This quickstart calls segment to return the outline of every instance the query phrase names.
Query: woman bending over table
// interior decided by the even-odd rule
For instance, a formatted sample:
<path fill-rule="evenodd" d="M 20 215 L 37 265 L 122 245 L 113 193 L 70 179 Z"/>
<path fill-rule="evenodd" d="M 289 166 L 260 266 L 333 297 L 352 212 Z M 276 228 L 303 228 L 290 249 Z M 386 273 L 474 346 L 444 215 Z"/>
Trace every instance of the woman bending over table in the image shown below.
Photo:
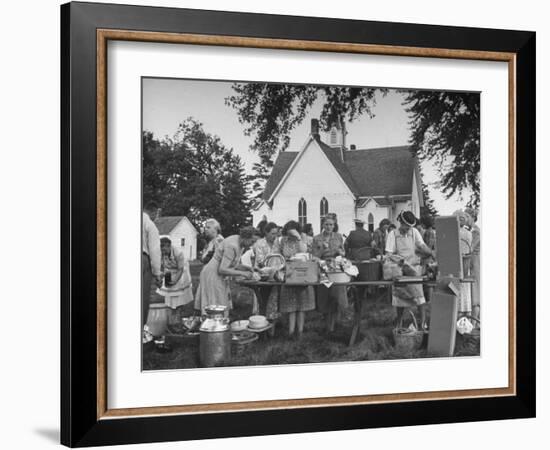
<path fill-rule="evenodd" d="M 254 235 L 255 229 L 252 227 L 245 227 L 240 230 L 239 235 L 233 235 L 228 237 L 221 242 L 217 248 L 211 260 L 205 265 L 200 274 L 200 283 L 196 293 L 195 304 L 195 309 L 200 310 L 201 314 L 205 314 L 205 307 L 209 305 L 220 305 L 227 306 L 229 311 L 232 307 L 230 292 L 230 287 L 228 278 L 233 276 L 242 277 L 246 279 L 252 279 L 253 273 L 252 268 L 246 268 L 240 265 L 240 260 L 242 253 L 254 243 Z"/>

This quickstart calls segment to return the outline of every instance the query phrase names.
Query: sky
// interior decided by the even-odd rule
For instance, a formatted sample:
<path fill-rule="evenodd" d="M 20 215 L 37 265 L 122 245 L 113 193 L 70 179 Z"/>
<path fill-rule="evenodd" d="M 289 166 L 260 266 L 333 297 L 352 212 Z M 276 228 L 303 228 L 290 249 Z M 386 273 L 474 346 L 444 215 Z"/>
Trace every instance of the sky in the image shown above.
<path fill-rule="evenodd" d="M 244 135 L 245 124 L 239 123 L 236 111 L 225 103 L 225 99 L 233 94 L 232 82 L 155 78 L 144 78 L 143 83 L 143 129 L 153 133 L 156 138 L 172 137 L 180 123 L 188 117 L 192 117 L 201 122 L 205 131 L 219 136 L 223 144 L 241 156 L 247 172 L 251 171 L 252 165 L 260 160 L 249 148 L 253 141 L 253 137 Z M 375 117 L 371 118 L 364 116 L 350 124 L 346 124 L 348 133 L 346 139 L 347 146 L 354 144 L 360 149 L 404 145 L 408 144 L 410 133 L 407 114 L 402 104 L 403 98 L 401 93 L 391 89 L 385 97 L 377 93 L 376 100 L 377 104 L 373 109 Z M 467 193 L 463 199 L 456 195 L 450 199 L 446 199 L 436 185 L 440 178 L 434 166 L 428 162 L 422 162 L 424 180 L 427 185 L 436 208 L 441 215 L 451 214 L 456 210 L 464 207 L 468 200 Z M 299 150 L 308 136 L 310 127 L 310 118 L 319 118 L 322 104 L 318 100 L 313 106 L 303 122 L 293 130 L 288 150 Z"/>

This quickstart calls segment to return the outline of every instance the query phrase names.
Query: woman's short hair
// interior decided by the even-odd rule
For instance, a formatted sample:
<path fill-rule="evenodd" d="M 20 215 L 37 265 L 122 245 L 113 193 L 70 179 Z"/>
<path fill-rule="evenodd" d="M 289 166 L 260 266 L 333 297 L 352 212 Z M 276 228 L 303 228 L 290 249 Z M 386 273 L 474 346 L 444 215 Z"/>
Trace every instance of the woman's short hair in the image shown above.
<path fill-rule="evenodd" d="M 462 210 L 460 209 L 453 212 L 453 216 L 455 216 L 459 218 L 463 218 L 466 222 L 467 218 L 467 216 L 465 212 Z"/>
<path fill-rule="evenodd" d="M 290 220 L 292 221 L 289 221 L 283 226 L 282 233 L 285 236 L 287 236 L 289 231 L 291 230 L 295 230 L 301 233 L 301 228 L 300 224 L 296 221 Z"/>
<path fill-rule="evenodd" d="M 478 216 L 477 211 L 472 208 L 466 208 L 465 207 L 464 212 L 470 216 L 471 216 L 474 221 L 474 222 L 478 222 L 477 221 Z"/>
<path fill-rule="evenodd" d="M 388 226 L 392 223 L 388 220 L 390 219 L 385 218 L 381 220 L 379 224 L 379 228 L 381 228 L 386 225 Z"/>
<path fill-rule="evenodd" d="M 425 215 L 420 218 L 420 223 L 426 228 L 430 228 L 434 226 L 434 220 L 432 216 L 428 215 Z"/>
<path fill-rule="evenodd" d="M 205 225 L 212 224 L 216 230 L 218 234 L 221 234 L 221 226 L 220 224 L 217 220 L 213 218 L 210 218 L 205 221 Z"/>
<path fill-rule="evenodd" d="M 256 228 L 252 226 L 245 226 L 240 229 L 239 234 L 240 238 L 243 239 L 248 240 L 252 240 L 256 234 L 257 232 Z"/>
<path fill-rule="evenodd" d="M 310 223 L 306 223 L 303 228 L 302 232 L 307 234 L 313 231 L 312 224 Z"/>
<path fill-rule="evenodd" d="M 269 233 L 272 229 L 277 228 L 278 230 L 278 226 L 276 223 L 272 222 L 268 222 L 264 227 L 263 230 L 264 234 L 265 234 Z"/>
<path fill-rule="evenodd" d="M 161 245 L 170 245 L 172 244 L 171 240 L 167 237 L 162 237 L 160 240 Z"/>

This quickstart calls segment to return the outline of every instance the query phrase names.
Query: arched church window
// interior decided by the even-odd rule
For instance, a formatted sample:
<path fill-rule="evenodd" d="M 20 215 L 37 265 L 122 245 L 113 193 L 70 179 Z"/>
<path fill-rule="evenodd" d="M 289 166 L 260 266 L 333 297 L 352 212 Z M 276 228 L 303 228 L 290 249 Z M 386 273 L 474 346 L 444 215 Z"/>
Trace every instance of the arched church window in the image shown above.
<path fill-rule="evenodd" d="M 298 208 L 298 221 L 301 227 L 304 227 L 307 222 L 307 204 L 304 198 L 299 199 Z"/>
<path fill-rule="evenodd" d="M 323 219 L 327 216 L 329 209 L 328 200 L 324 197 L 323 197 L 320 203 L 320 229 L 322 229 Z"/>
<path fill-rule="evenodd" d="M 369 213 L 368 218 L 368 230 L 371 232 L 375 231 L 374 230 L 374 217 L 372 213 Z"/>

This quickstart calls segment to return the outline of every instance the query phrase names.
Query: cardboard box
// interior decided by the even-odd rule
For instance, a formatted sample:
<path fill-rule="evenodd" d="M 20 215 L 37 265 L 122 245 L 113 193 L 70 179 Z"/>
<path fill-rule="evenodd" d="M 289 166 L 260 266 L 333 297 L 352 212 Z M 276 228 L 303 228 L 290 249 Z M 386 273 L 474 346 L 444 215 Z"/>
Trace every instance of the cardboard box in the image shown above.
<path fill-rule="evenodd" d="M 315 261 L 289 261 L 286 265 L 285 283 L 287 284 L 296 285 L 310 283 L 315 283 L 319 282 L 319 264 Z"/>

